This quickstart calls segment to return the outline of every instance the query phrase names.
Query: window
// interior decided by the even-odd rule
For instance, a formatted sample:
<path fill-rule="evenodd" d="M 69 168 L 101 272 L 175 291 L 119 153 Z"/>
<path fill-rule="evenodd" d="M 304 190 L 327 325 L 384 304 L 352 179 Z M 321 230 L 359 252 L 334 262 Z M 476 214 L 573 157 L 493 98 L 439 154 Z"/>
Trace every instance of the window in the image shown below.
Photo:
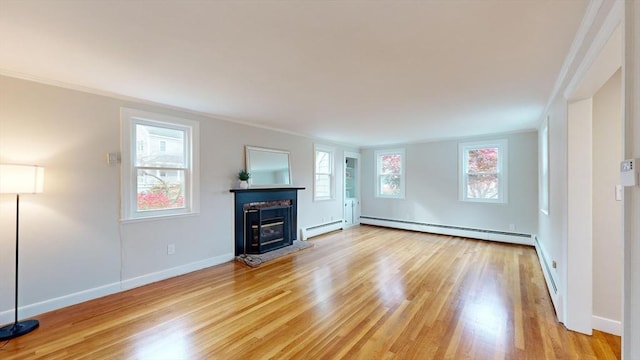
<path fill-rule="evenodd" d="M 194 213 L 198 211 L 198 123 L 164 115 L 123 108 L 121 112 L 123 153 L 122 176 L 122 215 L 124 220 L 153 217 Z"/>
<path fill-rule="evenodd" d="M 405 189 L 404 185 L 405 179 L 405 153 L 404 149 L 395 149 L 391 150 L 379 150 L 375 152 L 376 164 L 376 197 L 399 198 L 404 198 L 405 194 Z"/>
<path fill-rule="evenodd" d="M 315 165 L 314 182 L 314 200 L 326 200 L 333 199 L 334 190 L 334 149 L 332 148 L 320 145 L 315 145 L 315 150 L 314 161 Z"/>
<path fill-rule="evenodd" d="M 549 119 L 548 116 L 543 126 L 541 133 L 540 170 L 540 209 L 544 214 L 548 215 L 549 211 L 549 149 L 549 144 L 548 123 Z"/>
<path fill-rule="evenodd" d="M 144 140 L 137 140 L 137 151 L 140 153 L 144 153 L 145 149 L 145 144 Z"/>
<path fill-rule="evenodd" d="M 507 140 L 496 140 L 498 141 L 486 142 L 463 143 L 459 144 L 460 168 L 460 199 L 464 201 L 503 203 L 507 202 Z"/>

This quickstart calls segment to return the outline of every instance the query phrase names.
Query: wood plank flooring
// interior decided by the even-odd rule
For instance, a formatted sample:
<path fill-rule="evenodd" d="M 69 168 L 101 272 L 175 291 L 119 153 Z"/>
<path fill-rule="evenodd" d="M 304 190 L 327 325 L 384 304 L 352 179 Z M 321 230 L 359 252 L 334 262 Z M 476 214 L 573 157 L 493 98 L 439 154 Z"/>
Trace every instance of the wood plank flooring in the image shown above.
<path fill-rule="evenodd" d="M 33 333 L 0 344 L 0 359 L 398 359 L 620 359 L 620 338 L 600 332 L 588 336 L 568 331 L 556 320 L 534 249 L 529 247 L 365 226 L 360 226 L 313 239 L 314 247 L 253 268 L 231 262 L 38 316 L 42 326 Z"/>

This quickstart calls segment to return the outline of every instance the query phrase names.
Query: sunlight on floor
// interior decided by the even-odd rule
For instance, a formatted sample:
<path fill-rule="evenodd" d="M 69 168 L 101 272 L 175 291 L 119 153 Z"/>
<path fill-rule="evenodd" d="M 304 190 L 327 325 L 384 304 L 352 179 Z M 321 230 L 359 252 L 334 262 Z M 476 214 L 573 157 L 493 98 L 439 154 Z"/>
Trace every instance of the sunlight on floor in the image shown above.
<path fill-rule="evenodd" d="M 151 360 L 170 359 L 187 359 L 191 357 L 190 349 L 192 349 L 192 345 L 182 328 L 178 326 L 171 335 L 169 335 L 155 342 L 140 344 L 136 344 L 139 346 L 136 350 L 134 358 L 139 359 Z"/>
<path fill-rule="evenodd" d="M 464 305 L 463 319 L 466 329 L 473 332 L 475 336 L 484 342 L 490 344 L 504 344 L 506 341 L 506 332 L 508 319 L 503 304 L 498 304 L 499 300 L 483 298 L 480 302 L 469 302 Z"/>

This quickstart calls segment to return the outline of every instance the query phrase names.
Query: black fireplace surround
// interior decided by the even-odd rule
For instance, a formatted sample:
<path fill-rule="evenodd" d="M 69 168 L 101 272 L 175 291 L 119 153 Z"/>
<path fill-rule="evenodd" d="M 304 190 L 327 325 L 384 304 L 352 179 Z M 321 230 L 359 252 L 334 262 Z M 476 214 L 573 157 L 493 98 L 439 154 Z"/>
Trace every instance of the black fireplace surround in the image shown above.
<path fill-rule="evenodd" d="M 297 191 L 306 189 L 302 187 L 286 187 L 282 188 L 265 188 L 231 189 L 235 199 L 234 204 L 235 255 L 248 254 L 258 254 L 274 250 L 291 244 L 297 237 Z"/>

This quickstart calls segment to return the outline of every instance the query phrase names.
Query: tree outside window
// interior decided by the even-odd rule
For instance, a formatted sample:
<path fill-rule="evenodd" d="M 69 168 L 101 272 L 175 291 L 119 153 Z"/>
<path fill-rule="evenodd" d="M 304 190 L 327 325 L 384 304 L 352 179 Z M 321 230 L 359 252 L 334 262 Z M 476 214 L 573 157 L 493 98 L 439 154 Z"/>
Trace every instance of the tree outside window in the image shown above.
<path fill-rule="evenodd" d="M 384 150 L 376 151 L 377 167 L 377 185 L 376 196 L 381 197 L 404 198 L 404 149 L 397 149 L 395 150 Z"/>
<path fill-rule="evenodd" d="M 506 164 L 505 160 L 506 154 L 506 139 L 491 143 L 469 143 L 461 144 L 461 173 L 462 177 L 461 182 L 461 199 L 468 201 L 506 202 L 506 179 L 505 172 Z"/>
<path fill-rule="evenodd" d="M 136 157 L 135 165 L 137 177 L 137 211 L 144 211 L 183 208 L 185 191 L 185 174 L 187 167 L 187 161 L 185 147 L 186 131 L 158 125 L 144 124 L 136 124 L 135 131 L 137 142 L 155 143 L 159 144 L 158 150 L 153 150 L 149 152 L 136 152 Z M 171 142 L 173 151 L 167 153 L 167 142 Z"/>

